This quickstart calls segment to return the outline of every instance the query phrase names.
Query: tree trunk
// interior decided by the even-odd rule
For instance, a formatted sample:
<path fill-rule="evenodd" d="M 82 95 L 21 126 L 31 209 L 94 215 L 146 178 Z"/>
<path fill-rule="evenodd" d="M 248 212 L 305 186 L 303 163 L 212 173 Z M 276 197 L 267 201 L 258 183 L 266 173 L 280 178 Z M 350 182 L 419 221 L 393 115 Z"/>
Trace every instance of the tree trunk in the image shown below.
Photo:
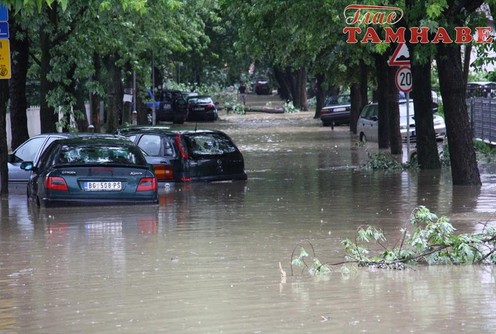
<path fill-rule="evenodd" d="M 106 65 L 108 73 L 108 88 L 107 99 L 106 112 L 107 116 L 106 127 L 106 133 L 112 133 L 119 127 L 121 114 L 122 114 L 122 104 L 123 91 L 121 77 L 121 73 L 120 68 L 116 67 L 116 63 L 118 56 L 114 54 L 106 58 Z"/>
<path fill-rule="evenodd" d="M 303 67 L 297 70 L 292 70 L 289 66 L 286 70 L 286 74 L 287 82 L 289 83 L 289 87 L 291 94 L 292 101 L 294 106 L 295 107 L 301 110 L 308 110 L 306 94 L 306 69 Z"/>
<path fill-rule="evenodd" d="M 430 61 L 422 65 L 413 63 L 411 67 L 412 71 L 412 79 L 416 89 L 412 93 L 414 105 L 416 132 L 416 142 L 418 163 L 421 169 L 438 169 L 441 167 L 433 122 L 431 75 L 431 63 Z M 415 52 L 411 50 L 410 55 Z"/>
<path fill-rule="evenodd" d="M 51 59 L 50 52 L 54 46 L 48 28 L 54 29 L 57 25 L 57 3 L 55 2 L 50 6 L 44 6 L 45 15 L 48 17 L 49 23 L 40 27 L 40 45 L 41 49 L 40 80 L 40 120 L 41 132 L 43 133 L 56 131 L 56 124 L 58 121 L 58 115 L 55 115 L 54 108 L 48 105 L 47 98 L 48 93 L 54 88 L 54 83 L 47 78 L 51 70 L 50 59 Z"/>
<path fill-rule="evenodd" d="M 9 81 L 3 78 L 0 82 L 0 184 L 1 182 L 0 191 L 1 194 L 8 194 L 8 168 L 7 164 L 8 160 L 8 153 L 6 122 L 7 103 L 9 98 Z"/>
<path fill-rule="evenodd" d="M 81 84 L 77 84 L 74 90 L 74 93 L 76 97 L 76 103 L 75 108 L 74 110 L 79 112 L 80 113 L 76 119 L 76 120 L 78 131 L 86 132 L 88 129 L 89 122 L 88 121 L 88 117 L 86 111 L 86 106 L 85 101 L 84 90 Z"/>
<path fill-rule="evenodd" d="M 276 66 L 274 66 L 273 70 L 274 76 L 277 82 L 278 82 L 279 90 L 278 89 L 279 96 L 282 100 L 287 101 L 292 99 L 290 90 L 290 86 L 287 79 L 286 74 L 286 73 Z"/>
<path fill-rule="evenodd" d="M 129 62 L 128 61 L 125 65 L 124 72 L 126 74 L 124 80 L 124 88 L 127 92 L 128 93 L 132 94 L 134 99 L 134 95 L 132 91 L 133 87 L 133 70 Z M 133 102 L 132 100 L 131 102 L 123 103 L 122 114 L 121 124 L 131 124 L 132 120 Z"/>
<path fill-rule="evenodd" d="M 358 83 L 352 83 L 350 86 L 350 98 L 351 102 L 350 119 L 350 132 L 354 133 L 355 134 L 357 133 L 356 129 L 356 125 L 359 115 L 361 111 L 361 107 L 360 84 Z"/>
<path fill-rule="evenodd" d="M 27 33 L 18 23 L 14 14 L 10 21 L 10 32 L 12 36 L 10 40 L 11 50 L 11 58 L 12 76 L 9 89 L 10 101 L 11 137 L 11 148 L 15 149 L 26 140 L 29 138 L 27 123 L 27 116 L 26 111 L 28 107 L 26 95 L 26 81 L 27 77 L 30 43 L 26 35 Z M 19 31 L 19 36 L 16 35 Z"/>
<path fill-rule="evenodd" d="M 102 121 L 100 118 L 100 109 L 99 107 L 101 99 L 100 96 L 96 95 L 94 92 L 90 91 L 89 95 L 90 109 L 91 119 L 91 123 L 94 127 L 94 131 L 97 133 L 101 133 L 101 127 Z M 95 75 L 90 79 L 98 82 L 102 82 L 101 75 L 101 63 L 100 59 L 98 55 L 94 54 L 93 59 L 94 66 L 95 70 Z"/>
<path fill-rule="evenodd" d="M 325 98 L 325 94 L 324 90 L 322 86 L 325 80 L 325 75 L 323 74 L 316 74 L 316 108 L 314 118 L 316 119 L 320 118 L 322 107 L 324 106 Z"/>
<path fill-rule="evenodd" d="M 398 155 L 402 154 L 402 150 L 403 144 L 402 138 L 400 130 L 400 123 L 399 108 L 398 99 L 399 93 L 397 88 L 394 82 L 397 69 L 386 64 L 386 68 L 387 82 L 386 86 L 387 92 L 387 108 L 389 123 L 389 136 L 390 150 L 391 154 Z"/>
<path fill-rule="evenodd" d="M 454 185 L 481 185 L 481 181 L 474 147 L 472 130 L 470 126 L 466 103 L 465 99 L 466 95 L 461 62 L 461 54 L 459 45 L 448 45 L 441 43 L 436 46 L 438 51 L 436 59 L 439 75 L 440 88 L 443 101 L 448 142 L 451 163 L 452 179 Z"/>
<path fill-rule="evenodd" d="M 376 54 L 375 59 L 377 79 L 377 83 L 378 121 L 378 145 L 380 149 L 384 149 L 389 148 L 389 117 L 387 96 L 388 88 L 388 73 L 387 56 L 383 55 Z"/>
<path fill-rule="evenodd" d="M 307 96 L 307 72 L 305 67 L 301 67 L 297 72 L 297 89 L 296 89 L 298 97 L 298 102 L 294 106 L 302 111 L 308 111 Z"/>
<path fill-rule="evenodd" d="M 363 108 L 368 102 L 367 89 L 368 91 L 368 79 L 367 66 L 362 59 L 359 66 L 359 82 L 351 85 L 350 90 L 351 96 L 351 104 L 350 127 L 350 131 L 355 134 L 357 133 L 357 122 L 360 114 Z"/>

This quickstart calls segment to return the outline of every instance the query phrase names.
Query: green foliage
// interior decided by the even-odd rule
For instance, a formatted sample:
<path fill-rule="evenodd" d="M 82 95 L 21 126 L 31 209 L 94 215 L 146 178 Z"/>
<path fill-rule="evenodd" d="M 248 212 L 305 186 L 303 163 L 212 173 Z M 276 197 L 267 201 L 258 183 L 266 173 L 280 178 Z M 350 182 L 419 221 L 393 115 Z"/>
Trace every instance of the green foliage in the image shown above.
<path fill-rule="evenodd" d="M 492 145 L 479 140 L 474 140 L 474 145 L 478 158 L 479 161 L 483 161 L 487 163 L 490 163 L 495 161 L 496 155 L 496 148 Z"/>
<path fill-rule="evenodd" d="M 365 164 L 364 168 L 374 170 L 400 170 L 405 169 L 410 167 L 410 165 L 399 162 L 392 156 L 390 154 L 383 152 L 379 152 L 375 153 L 368 153 L 369 161 Z"/>
<path fill-rule="evenodd" d="M 445 216 L 439 217 L 424 206 L 419 206 L 413 210 L 410 219 L 411 228 L 400 230 L 402 238 L 391 246 L 387 245 L 388 240 L 382 231 L 372 226 L 359 227 L 354 240 L 346 239 L 341 242 L 345 252 L 345 262 L 324 265 L 316 258 L 314 249 L 310 242 L 306 241 L 312 248 L 313 256 L 309 255 L 300 243 L 297 247 L 301 247 L 299 256 L 295 257 L 293 252 L 291 259 L 291 266 L 297 266 L 307 270 L 311 273 L 329 274 L 333 265 L 347 265 L 351 264 L 384 269 L 406 269 L 405 265 L 447 265 L 470 264 L 496 264 L 496 228 L 488 223 L 483 224 L 479 232 L 456 234 L 456 230 Z M 309 259 L 313 262 L 309 266 L 307 263 Z"/>
<path fill-rule="evenodd" d="M 292 101 L 288 101 L 284 103 L 282 107 L 283 107 L 284 114 L 285 113 L 293 113 L 300 112 L 300 109 L 296 108 L 293 103 Z"/>
<path fill-rule="evenodd" d="M 436 20 L 442 13 L 447 6 L 446 0 L 440 0 L 442 1 L 432 2 L 426 7 L 426 13 L 429 19 Z"/>
<path fill-rule="evenodd" d="M 321 263 L 315 256 L 313 245 L 307 240 L 305 240 L 296 245 L 293 250 L 291 257 L 291 275 L 293 275 L 293 266 L 302 268 L 302 274 L 306 269 L 309 274 L 313 276 L 322 275 L 328 275 L 331 271 L 330 267 L 326 264 Z M 312 255 L 308 254 L 308 253 L 302 245 L 306 243 L 312 251 Z M 295 254 L 298 248 L 300 250 L 298 255 Z M 310 261 L 310 264 L 306 263 Z"/>

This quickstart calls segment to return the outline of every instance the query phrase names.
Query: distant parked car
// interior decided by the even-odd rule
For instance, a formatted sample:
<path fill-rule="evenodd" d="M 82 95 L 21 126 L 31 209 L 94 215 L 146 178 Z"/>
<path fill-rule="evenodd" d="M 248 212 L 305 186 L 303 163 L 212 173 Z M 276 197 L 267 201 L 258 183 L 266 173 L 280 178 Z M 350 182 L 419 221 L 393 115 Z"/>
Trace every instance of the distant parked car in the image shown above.
<path fill-rule="evenodd" d="M 212 122 L 218 119 L 218 112 L 215 104 L 211 97 L 204 95 L 199 96 L 195 96 L 189 97 L 187 101 L 188 105 L 188 114 L 186 120 L 189 121 L 208 121 Z"/>
<path fill-rule="evenodd" d="M 255 82 L 254 86 L 254 90 L 257 95 L 270 95 L 272 92 L 269 84 L 269 80 L 266 78 L 258 78 Z"/>
<path fill-rule="evenodd" d="M 152 168 L 147 162 L 140 148 L 125 138 L 79 137 L 55 140 L 44 151 L 36 164 L 32 161 L 25 161 L 21 163 L 21 168 L 32 173 L 27 188 L 28 198 L 33 201 L 39 206 L 60 206 L 64 205 L 75 206 L 83 205 L 128 204 L 158 204 L 157 181 Z"/>
<path fill-rule="evenodd" d="M 349 124 L 351 116 L 351 102 L 350 95 L 338 95 L 336 96 L 331 96 L 327 98 L 321 111 L 321 116 L 320 116 L 323 126 L 337 125 L 342 124 Z"/>
<path fill-rule="evenodd" d="M 8 156 L 8 163 L 9 183 L 27 182 L 29 180 L 31 173 L 30 171 L 23 170 L 19 167 L 23 161 L 31 161 L 36 164 L 40 156 L 49 144 L 58 139 L 78 137 L 116 137 L 113 135 L 90 133 L 47 133 L 43 134 L 37 135 L 30 138 L 20 145 L 12 152 Z"/>
<path fill-rule="evenodd" d="M 135 143 L 148 154 L 147 161 L 153 165 L 158 181 L 167 182 L 218 181 L 235 180 L 247 180 L 247 175 L 244 169 L 244 159 L 242 154 L 231 139 L 224 132 L 213 130 L 173 130 L 161 128 L 139 126 L 119 129 L 118 133 L 127 137 Z"/>
<path fill-rule="evenodd" d="M 146 103 L 148 113 L 151 115 L 153 112 L 153 108 L 155 108 L 156 122 L 171 122 L 175 124 L 183 124 L 186 119 L 187 113 L 187 103 L 183 93 L 178 90 L 159 90 L 154 94 L 152 90 L 147 90 L 148 96 L 152 100 Z"/>
<path fill-rule="evenodd" d="M 378 103 L 373 103 L 365 106 L 360 114 L 357 124 L 357 132 L 361 141 L 378 141 Z M 416 134 L 415 128 L 414 109 L 413 102 L 410 102 L 409 107 L 409 115 L 408 130 L 407 127 L 407 106 L 406 102 L 399 102 L 400 120 L 400 133 L 404 141 L 407 137 L 407 133 L 409 133 L 411 140 L 415 140 Z M 439 115 L 433 113 L 434 128 L 437 140 L 445 137 L 446 133 L 446 128 L 444 118 Z"/>

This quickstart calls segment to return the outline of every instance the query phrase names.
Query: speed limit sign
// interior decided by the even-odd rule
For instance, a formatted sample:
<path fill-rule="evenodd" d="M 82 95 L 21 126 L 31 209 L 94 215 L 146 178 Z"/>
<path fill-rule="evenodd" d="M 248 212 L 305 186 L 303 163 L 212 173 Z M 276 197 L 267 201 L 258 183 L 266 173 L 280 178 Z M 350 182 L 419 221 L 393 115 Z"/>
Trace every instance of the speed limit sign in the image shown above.
<path fill-rule="evenodd" d="M 411 70 L 409 66 L 403 66 L 398 69 L 395 76 L 395 83 L 397 88 L 401 91 L 407 93 L 411 91 L 412 91 L 412 75 Z"/>

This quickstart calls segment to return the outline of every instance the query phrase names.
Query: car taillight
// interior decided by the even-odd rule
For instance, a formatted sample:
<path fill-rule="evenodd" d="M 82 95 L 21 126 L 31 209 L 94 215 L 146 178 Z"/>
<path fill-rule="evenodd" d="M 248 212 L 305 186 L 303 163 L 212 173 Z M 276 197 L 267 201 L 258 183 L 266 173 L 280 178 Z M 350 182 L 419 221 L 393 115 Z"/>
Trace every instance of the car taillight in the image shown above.
<path fill-rule="evenodd" d="M 190 177 L 182 177 L 181 180 L 183 182 L 191 182 L 192 180 L 192 178 Z"/>
<path fill-rule="evenodd" d="M 52 176 L 50 176 L 45 179 L 45 188 L 49 190 L 66 191 L 68 191 L 68 187 L 64 178 L 60 177 Z"/>
<path fill-rule="evenodd" d="M 138 184 L 137 188 L 137 192 L 149 191 L 153 191 L 157 190 L 157 179 L 154 177 L 148 177 L 144 178 L 141 178 Z"/>
<path fill-rule="evenodd" d="M 177 134 L 175 139 L 181 155 L 184 159 L 188 159 L 189 157 L 189 156 L 183 145 L 180 134 Z"/>
<path fill-rule="evenodd" d="M 173 180 L 173 174 L 172 167 L 168 165 L 158 164 L 157 165 L 153 165 L 154 171 L 154 173 L 158 181 L 162 181 Z"/>

